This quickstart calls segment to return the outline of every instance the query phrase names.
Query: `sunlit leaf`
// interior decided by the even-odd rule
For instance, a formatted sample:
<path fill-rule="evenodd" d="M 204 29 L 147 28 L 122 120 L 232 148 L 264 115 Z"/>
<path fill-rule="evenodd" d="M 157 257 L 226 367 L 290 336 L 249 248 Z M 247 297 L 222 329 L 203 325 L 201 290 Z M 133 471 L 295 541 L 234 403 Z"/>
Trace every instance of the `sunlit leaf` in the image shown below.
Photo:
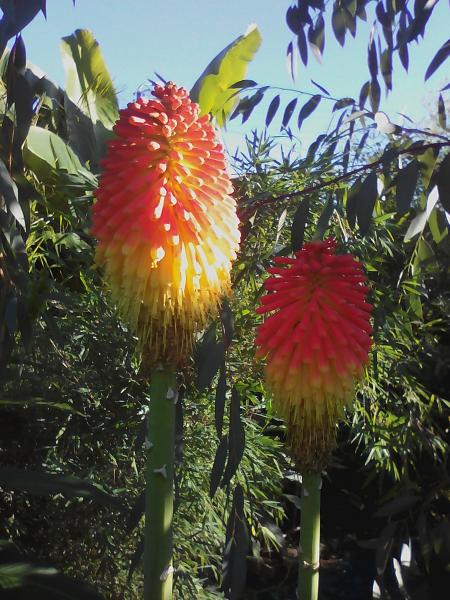
<path fill-rule="evenodd" d="M 98 161 L 104 151 L 106 141 L 111 136 L 110 132 L 118 117 L 118 104 L 115 90 L 111 78 L 107 69 L 98 43 L 90 31 L 78 28 L 72 35 L 62 38 L 61 51 L 66 77 L 65 92 L 67 96 L 65 104 L 65 108 L 68 121 L 69 138 L 80 155 L 85 160 Z"/>
<path fill-rule="evenodd" d="M 211 113 L 216 119 L 218 125 L 223 127 L 238 101 L 231 86 L 244 79 L 250 62 L 259 48 L 262 40 L 260 33 L 256 26 L 251 26 L 244 35 L 240 36 L 219 53 L 208 65 L 194 85 L 190 94 L 193 101 L 198 102 L 202 114 Z"/>

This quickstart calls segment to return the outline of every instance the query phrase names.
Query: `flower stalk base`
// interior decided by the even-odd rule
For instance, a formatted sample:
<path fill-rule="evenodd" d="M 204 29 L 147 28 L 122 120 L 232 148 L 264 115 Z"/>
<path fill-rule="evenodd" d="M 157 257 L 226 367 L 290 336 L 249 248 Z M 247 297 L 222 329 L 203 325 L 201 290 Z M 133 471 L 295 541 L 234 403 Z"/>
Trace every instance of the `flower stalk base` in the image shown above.
<path fill-rule="evenodd" d="M 306 473 L 302 477 L 301 520 L 299 555 L 298 600 L 318 600 L 319 574 L 320 542 L 320 509 L 321 473 Z"/>
<path fill-rule="evenodd" d="M 173 487 L 174 475 L 175 407 L 177 399 L 176 377 L 171 369 L 158 367 L 151 372 L 150 403 L 148 414 L 148 435 L 145 443 L 146 451 L 146 486 L 145 519 L 144 570 L 144 600 L 172 600 L 173 567 L 172 563 L 173 541 L 173 532 L 172 528 L 174 491 Z"/>

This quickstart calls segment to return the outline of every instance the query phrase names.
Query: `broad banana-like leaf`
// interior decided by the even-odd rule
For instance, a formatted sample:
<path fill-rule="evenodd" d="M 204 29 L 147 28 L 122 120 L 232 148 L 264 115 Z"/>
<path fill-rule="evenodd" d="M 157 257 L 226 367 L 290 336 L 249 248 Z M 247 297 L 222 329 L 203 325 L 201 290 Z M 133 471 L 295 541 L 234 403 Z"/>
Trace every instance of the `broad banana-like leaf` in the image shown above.
<path fill-rule="evenodd" d="M 61 47 L 62 58 L 66 76 L 66 84 L 65 88 L 66 96 L 65 106 L 70 144 L 76 149 L 77 153 L 83 161 L 88 161 L 95 167 L 104 152 L 106 140 L 110 137 L 112 128 L 118 117 L 118 105 L 116 93 L 97 41 L 89 30 L 76 30 L 72 35 L 62 38 Z"/>
<path fill-rule="evenodd" d="M 238 101 L 237 89 L 229 89 L 232 85 L 244 79 L 250 62 L 259 48 L 262 40 L 260 33 L 256 26 L 252 24 L 245 34 L 240 36 L 219 53 L 206 68 L 194 85 L 190 93 L 191 99 L 200 105 L 201 114 L 211 113 L 220 127 L 224 126 L 228 117 Z"/>
<path fill-rule="evenodd" d="M 54 183 L 58 177 L 58 172 L 63 171 L 70 174 L 82 176 L 86 179 L 95 181 L 94 176 L 86 169 L 82 165 L 78 157 L 68 144 L 56 134 L 46 129 L 35 126 L 31 126 L 23 148 L 23 156 L 25 164 L 30 170 L 34 172 L 38 179 L 47 184 Z"/>

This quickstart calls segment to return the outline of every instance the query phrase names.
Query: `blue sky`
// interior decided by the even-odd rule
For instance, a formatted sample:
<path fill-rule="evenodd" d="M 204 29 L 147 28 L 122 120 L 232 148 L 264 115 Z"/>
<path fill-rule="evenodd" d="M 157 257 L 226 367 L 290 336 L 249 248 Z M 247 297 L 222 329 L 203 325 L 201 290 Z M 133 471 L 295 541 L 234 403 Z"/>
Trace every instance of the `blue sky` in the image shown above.
<path fill-rule="evenodd" d="M 64 75 L 59 52 L 59 39 L 79 28 L 91 29 L 98 40 L 118 93 L 121 106 L 133 97 L 135 90 L 156 72 L 189 89 L 206 65 L 221 49 L 246 30 L 248 24 L 257 23 L 264 41 L 249 70 L 248 77 L 264 84 L 299 89 L 310 92 L 317 91 L 310 82 L 311 78 L 324 85 L 334 97 L 356 96 L 367 77 L 366 54 L 368 24 L 359 21 L 357 40 L 349 39 L 342 50 L 329 31 L 327 36 L 323 64 L 318 64 L 313 57 L 306 68 L 300 63 L 297 81 L 293 85 L 286 67 L 286 47 L 292 36 L 285 22 L 285 13 L 290 1 L 280 0 L 151 0 L 77 0 L 74 8 L 71 0 L 47 0 L 47 22 L 41 14 L 23 31 L 29 60 L 40 67 L 59 83 L 64 84 Z M 440 0 L 430 21 L 425 39 L 410 54 L 410 71 L 407 75 L 398 63 L 394 63 L 394 90 L 386 100 L 383 93 L 381 108 L 398 121 L 397 112 L 404 112 L 419 122 L 436 102 L 436 92 L 449 81 L 448 69 L 445 65 L 424 84 L 423 75 L 436 50 L 448 39 L 450 12 L 447 1 Z M 327 126 L 330 116 L 329 107 L 321 106 L 305 123 L 300 136 L 306 146 Z M 228 140 L 231 147 L 243 137 L 240 121 L 235 120 L 229 126 Z M 268 102 L 265 103 L 246 128 L 262 125 Z M 276 134 L 280 122 L 275 120 L 271 131 Z M 285 94 L 286 103 L 293 95 Z"/>

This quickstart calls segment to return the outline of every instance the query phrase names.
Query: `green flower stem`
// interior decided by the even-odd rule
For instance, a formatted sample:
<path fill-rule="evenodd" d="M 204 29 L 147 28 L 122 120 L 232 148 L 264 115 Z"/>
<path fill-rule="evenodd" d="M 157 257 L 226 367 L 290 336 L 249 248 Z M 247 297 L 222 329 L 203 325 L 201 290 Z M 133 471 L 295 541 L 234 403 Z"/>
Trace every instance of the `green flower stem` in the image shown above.
<path fill-rule="evenodd" d="M 167 368 L 160 367 L 152 370 L 150 389 L 150 405 L 148 413 L 148 436 L 146 442 L 146 486 L 145 519 L 144 572 L 144 600 L 172 600 L 172 590 L 173 572 L 172 561 L 173 539 L 172 525 L 173 513 L 173 502 L 175 418 L 175 406 L 177 399 L 176 377 L 173 371 Z"/>
<path fill-rule="evenodd" d="M 299 556 L 298 597 L 299 600 L 317 600 L 318 596 L 319 576 L 320 536 L 320 509 L 321 473 L 306 473 L 302 477 L 301 522 Z"/>

